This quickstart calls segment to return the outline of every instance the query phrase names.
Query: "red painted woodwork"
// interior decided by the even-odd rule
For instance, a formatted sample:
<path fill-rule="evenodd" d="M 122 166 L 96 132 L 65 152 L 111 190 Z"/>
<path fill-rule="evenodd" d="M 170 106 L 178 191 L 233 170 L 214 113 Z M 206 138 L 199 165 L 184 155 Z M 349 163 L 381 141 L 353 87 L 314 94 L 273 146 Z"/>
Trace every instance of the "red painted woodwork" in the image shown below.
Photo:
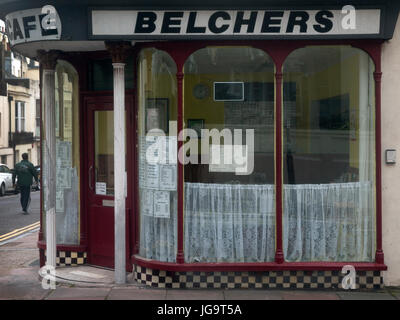
<path fill-rule="evenodd" d="M 382 245 L 382 178 L 381 169 L 382 163 L 381 156 L 382 152 L 381 141 L 381 82 L 382 72 L 380 72 L 380 65 L 374 73 L 375 85 L 376 112 L 375 120 L 376 122 L 376 163 L 376 205 L 378 213 L 376 221 L 376 231 L 377 247 L 376 251 L 375 260 L 378 263 L 384 263 L 384 255 Z"/>
<path fill-rule="evenodd" d="M 183 115 L 183 103 L 182 90 L 180 81 L 184 76 L 182 68 L 187 58 L 195 51 L 208 46 L 238 46 L 243 45 L 252 46 L 264 50 L 271 57 L 275 64 L 276 74 L 276 112 L 275 116 L 276 130 L 276 134 L 275 138 L 276 144 L 275 169 L 276 191 L 276 245 L 275 262 L 278 264 L 284 264 L 283 245 L 283 207 L 282 156 L 282 81 L 283 77 L 282 70 L 285 61 L 289 54 L 295 50 L 306 46 L 325 45 L 350 45 L 361 49 L 367 52 L 376 64 L 376 72 L 375 76 L 376 86 L 376 164 L 377 190 L 377 210 L 376 214 L 377 218 L 377 245 L 376 262 L 383 265 L 382 236 L 381 232 L 382 226 L 381 189 L 381 159 L 380 98 L 381 90 L 378 70 L 380 70 L 381 40 L 372 40 L 368 41 L 364 40 L 325 40 L 285 41 L 276 40 L 272 41 L 204 41 L 182 42 L 150 43 L 146 43 L 141 47 L 155 47 L 160 50 L 164 50 L 169 53 L 176 63 L 178 72 L 178 130 L 183 129 L 180 119 Z M 183 221 L 184 217 L 183 208 L 183 189 L 184 179 L 179 175 L 183 176 L 182 165 L 179 165 L 178 198 L 178 244 L 177 263 L 183 264 L 183 250 L 184 234 Z M 178 142 L 178 151 L 183 143 Z"/>
<path fill-rule="evenodd" d="M 40 227 L 38 237 L 38 243 L 44 240 L 43 236 L 44 234 L 43 227 L 43 193 L 42 191 L 43 181 L 41 181 L 40 196 Z M 40 95 L 40 120 L 41 118 L 40 125 L 40 134 L 41 138 L 43 136 L 42 105 L 42 80 L 43 70 L 41 65 L 39 68 L 40 85 L 39 83 Z M 40 249 L 39 262 L 41 268 L 45 265 L 45 258 L 44 251 Z M 40 142 L 40 153 L 41 151 L 40 160 L 40 168 L 42 168 L 43 156 L 42 148 L 43 146 L 42 139 Z"/>
<path fill-rule="evenodd" d="M 387 270 L 387 266 L 383 264 L 373 263 L 345 262 L 288 262 L 278 263 L 274 262 L 268 263 L 207 263 L 185 264 L 181 264 L 167 263 L 144 259 L 133 255 L 131 260 L 133 264 L 156 270 L 162 270 L 174 272 L 205 271 L 256 271 L 260 272 L 267 271 L 284 271 L 288 270 L 299 271 L 316 271 L 341 270 L 346 265 L 353 265 L 357 271 L 383 271 Z"/>
<path fill-rule="evenodd" d="M 84 100 L 85 118 L 85 141 L 86 151 L 84 155 L 86 168 L 84 178 L 86 194 L 87 209 L 86 213 L 87 217 L 88 251 L 88 262 L 91 264 L 112 268 L 114 267 L 114 207 L 103 207 L 103 200 L 108 200 L 113 201 L 114 197 L 109 196 L 97 195 L 95 189 L 95 161 L 94 156 L 95 152 L 94 147 L 94 113 L 97 111 L 113 111 L 113 97 L 109 95 L 107 96 L 86 97 Z M 126 256 L 128 262 L 131 253 L 130 244 L 131 240 L 130 235 L 130 228 L 131 200 L 129 199 L 126 204 L 126 224 L 127 228 L 126 237 Z M 132 96 L 128 95 L 126 100 L 127 118 L 127 132 L 131 132 L 131 125 Z M 127 133 L 127 156 L 128 160 L 132 156 L 131 145 L 131 139 Z M 132 170 L 132 166 L 128 164 L 127 170 L 129 176 Z M 128 193 L 132 193 L 132 186 L 129 182 Z M 128 263 L 127 270 L 130 271 L 132 266 Z"/>
<path fill-rule="evenodd" d="M 276 65 L 276 94 L 275 127 L 275 148 L 276 152 L 275 159 L 275 172 L 276 194 L 276 245 L 275 262 L 279 264 L 284 263 L 283 244 L 283 227 L 282 223 L 283 219 L 283 208 L 282 204 L 283 200 L 282 161 L 283 156 L 282 151 L 282 77 L 283 79 L 282 70 L 282 65 Z"/>
<path fill-rule="evenodd" d="M 382 225 L 381 130 L 381 40 L 306 40 L 302 41 L 284 40 L 257 41 L 231 40 L 227 41 L 181 41 L 161 42 L 136 44 L 134 53 L 136 57 L 141 49 L 151 47 L 166 51 L 170 55 L 177 65 L 178 98 L 178 132 L 183 128 L 183 84 L 184 74 L 183 66 L 189 56 L 196 51 L 207 46 L 251 46 L 265 51 L 271 57 L 275 64 L 276 90 L 276 134 L 275 138 L 276 146 L 275 168 L 276 190 L 276 251 L 274 263 L 267 263 L 197 264 L 184 264 L 184 191 L 183 165 L 178 164 L 178 243 L 177 260 L 176 264 L 145 260 L 137 256 L 139 251 L 140 228 L 137 171 L 137 136 L 136 131 L 138 106 L 136 97 L 129 108 L 132 112 L 131 117 L 131 125 L 127 127 L 128 145 L 128 152 L 127 169 L 131 178 L 128 184 L 128 200 L 133 211 L 129 211 L 127 224 L 130 229 L 128 233 L 127 255 L 131 256 L 131 262 L 149 268 L 173 271 L 238 271 L 295 270 L 338 270 L 350 262 L 342 263 L 337 262 L 333 263 L 321 262 L 297 263 L 285 262 L 282 249 L 283 239 L 282 221 L 283 217 L 282 198 L 282 87 L 278 84 L 282 83 L 282 68 L 288 55 L 295 50 L 306 46 L 325 45 L 347 45 L 362 49 L 369 54 L 375 64 L 376 132 L 376 228 L 377 247 L 375 263 L 351 263 L 358 270 L 386 270 L 382 245 Z M 109 95 L 112 99 L 112 92 L 87 92 L 87 78 L 86 61 L 90 59 L 100 59 L 109 57 L 107 52 L 97 52 L 95 53 L 81 53 L 68 55 L 64 58 L 69 61 L 77 68 L 80 78 L 81 102 L 81 153 L 85 154 L 88 146 L 84 142 L 85 136 L 84 129 L 88 123 L 85 114 L 85 97 L 90 96 Z M 83 199 L 81 206 L 81 249 L 87 245 L 90 253 L 90 243 L 86 243 L 86 236 L 90 238 L 89 208 L 92 204 L 86 200 L 88 195 L 87 180 L 87 163 L 83 160 L 81 164 L 81 199 Z M 184 142 L 178 142 L 178 151 Z M 40 247 L 45 248 L 44 242 L 40 242 Z M 132 70 L 134 73 L 136 81 L 136 70 Z M 80 246 L 71 246 L 75 248 Z"/>
<path fill-rule="evenodd" d="M 113 111 L 112 97 L 98 99 L 96 98 L 87 98 L 85 101 L 86 119 L 85 124 L 86 130 L 85 134 L 86 140 L 86 146 L 85 163 L 87 167 L 85 171 L 89 175 L 87 179 L 87 198 L 84 200 L 87 201 L 88 229 L 88 262 L 95 265 L 112 268 L 114 267 L 114 212 L 113 208 L 107 207 L 103 207 L 102 200 L 109 200 L 113 201 L 114 197 L 96 195 L 95 188 L 95 160 L 94 156 L 95 152 L 95 136 L 94 117 L 96 111 Z"/>

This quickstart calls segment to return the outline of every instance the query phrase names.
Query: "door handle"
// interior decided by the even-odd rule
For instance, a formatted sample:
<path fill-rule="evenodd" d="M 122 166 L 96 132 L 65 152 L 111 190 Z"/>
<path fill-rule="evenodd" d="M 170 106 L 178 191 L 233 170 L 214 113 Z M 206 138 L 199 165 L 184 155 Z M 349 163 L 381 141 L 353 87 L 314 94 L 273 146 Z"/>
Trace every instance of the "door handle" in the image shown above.
<path fill-rule="evenodd" d="M 93 167 L 92 165 L 89 169 L 88 175 L 89 177 L 89 188 L 92 192 L 93 190 L 92 179 L 92 175 Z"/>

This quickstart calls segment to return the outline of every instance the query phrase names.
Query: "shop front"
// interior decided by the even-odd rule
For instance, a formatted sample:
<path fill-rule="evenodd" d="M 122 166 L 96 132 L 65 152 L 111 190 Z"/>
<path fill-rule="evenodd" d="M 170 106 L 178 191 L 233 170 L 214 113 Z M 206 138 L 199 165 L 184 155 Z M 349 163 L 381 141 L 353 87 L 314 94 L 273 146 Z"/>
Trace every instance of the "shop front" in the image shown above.
<path fill-rule="evenodd" d="M 273 0 L 250 9 L 240 1 L 231 9 L 202 5 L 190 7 L 177 4 L 162 8 L 156 3 L 126 7 L 116 1 L 85 1 L 76 7 L 57 0 L 50 7 L 40 1 L 12 1 L 2 9 L 11 43 L 17 51 L 41 62 L 43 179 L 41 229 L 38 243 L 42 265 L 72 266 L 88 264 L 115 269 L 117 284 L 126 282 L 125 271 L 132 272 L 136 281 L 153 287 L 194 288 L 329 288 L 342 286 L 343 266 L 354 266 L 357 288 L 381 288 L 386 269 L 383 251 L 382 169 L 386 166 L 382 159 L 382 49 L 393 36 L 399 8 L 388 1 L 358 1 L 352 5 L 322 2 L 307 7 L 300 2 L 295 8 Z"/>

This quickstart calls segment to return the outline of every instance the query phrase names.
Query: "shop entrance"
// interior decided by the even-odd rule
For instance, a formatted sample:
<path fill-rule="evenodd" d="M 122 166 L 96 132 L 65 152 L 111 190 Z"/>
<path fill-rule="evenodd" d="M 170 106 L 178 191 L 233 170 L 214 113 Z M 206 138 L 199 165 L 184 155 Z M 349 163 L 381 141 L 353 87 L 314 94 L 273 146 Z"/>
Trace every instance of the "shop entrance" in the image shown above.
<path fill-rule="evenodd" d="M 85 99 L 86 127 L 85 137 L 87 149 L 87 158 L 86 162 L 87 168 L 87 193 L 88 237 L 88 262 L 91 264 L 110 268 L 114 268 L 114 160 L 114 123 L 113 100 L 112 96 L 105 97 L 92 97 Z M 129 239 L 129 217 L 130 207 L 127 200 L 127 209 L 126 222 L 127 228 L 126 232 L 127 240 Z M 129 241 L 126 241 L 127 251 L 127 260 L 129 256 Z M 131 104 L 127 101 L 126 106 L 127 110 L 131 110 Z M 127 132 L 129 132 L 129 126 L 127 126 Z"/>

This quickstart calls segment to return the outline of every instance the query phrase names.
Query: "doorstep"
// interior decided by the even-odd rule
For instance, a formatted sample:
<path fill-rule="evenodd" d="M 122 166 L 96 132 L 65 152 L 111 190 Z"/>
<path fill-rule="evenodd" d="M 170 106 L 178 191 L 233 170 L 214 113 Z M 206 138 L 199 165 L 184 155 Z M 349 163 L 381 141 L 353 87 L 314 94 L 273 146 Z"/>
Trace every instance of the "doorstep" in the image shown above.
<path fill-rule="evenodd" d="M 55 275 L 57 284 L 66 284 L 75 286 L 80 287 L 111 287 L 115 286 L 114 270 L 94 266 L 86 265 L 75 267 L 57 267 Z M 127 273 L 127 281 L 126 285 L 136 285 L 132 280 L 132 273 Z M 40 273 L 41 279 L 43 279 L 43 273 Z"/>

